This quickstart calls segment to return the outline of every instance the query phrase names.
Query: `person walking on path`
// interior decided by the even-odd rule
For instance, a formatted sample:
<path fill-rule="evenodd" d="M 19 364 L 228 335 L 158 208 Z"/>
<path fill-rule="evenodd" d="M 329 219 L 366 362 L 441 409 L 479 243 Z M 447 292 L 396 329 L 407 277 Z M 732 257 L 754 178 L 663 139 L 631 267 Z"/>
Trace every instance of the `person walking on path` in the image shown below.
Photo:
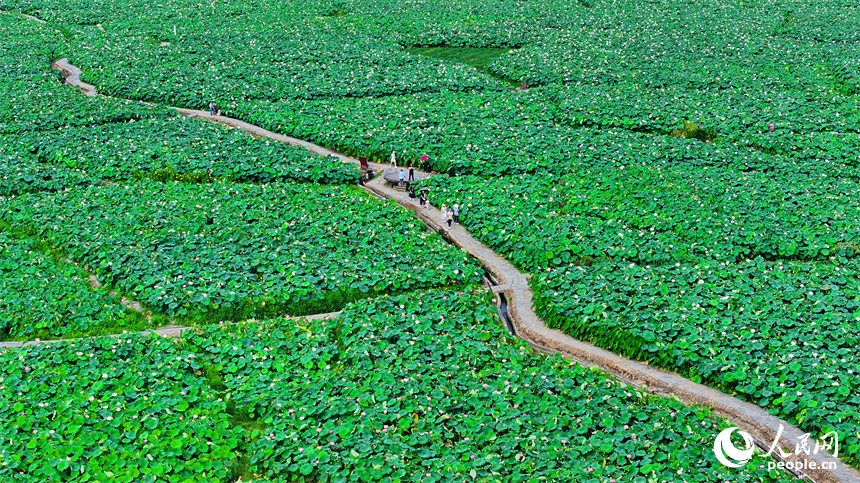
<path fill-rule="evenodd" d="M 453 212 L 453 222 L 459 224 L 460 220 L 459 219 L 459 208 L 458 204 L 454 204 L 452 208 Z"/>
<path fill-rule="evenodd" d="M 402 168 L 401 168 L 398 175 L 399 182 L 398 185 L 401 186 L 403 185 L 405 177 L 405 174 Z"/>
<path fill-rule="evenodd" d="M 441 224 L 444 226 L 447 221 L 447 213 L 448 207 L 444 204 L 443 204 L 440 209 L 440 214 Z"/>
<path fill-rule="evenodd" d="M 409 172 L 408 181 L 414 181 L 414 168 L 411 163 L 409 166 Z"/>
<path fill-rule="evenodd" d="M 449 230 L 452 225 L 453 217 L 453 212 L 452 208 L 448 208 L 447 210 L 445 219 L 446 219 Z"/>
<path fill-rule="evenodd" d="M 427 191 L 425 190 L 421 190 L 419 197 L 419 202 L 423 209 L 428 209 L 427 206 Z"/>
<path fill-rule="evenodd" d="M 390 163 L 390 167 L 397 168 L 395 152 L 393 151 L 391 152 Z"/>
<path fill-rule="evenodd" d="M 214 116 L 215 108 L 215 104 L 214 102 L 210 102 L 209 104 L 209 108 L 210 116 Z"/>

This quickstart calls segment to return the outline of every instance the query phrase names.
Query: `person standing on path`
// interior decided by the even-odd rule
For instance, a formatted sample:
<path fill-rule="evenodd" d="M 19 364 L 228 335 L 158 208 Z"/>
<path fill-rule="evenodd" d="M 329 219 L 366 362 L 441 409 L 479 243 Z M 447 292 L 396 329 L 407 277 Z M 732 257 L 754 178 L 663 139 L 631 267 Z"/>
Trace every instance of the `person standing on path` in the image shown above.
<path fill-rule="evenodd" d="M 452 208 L 453 212 L 453 222 L 459 224 L 460 220 L 459 219 L 459 208 L 458 204 L 454 204 Z"/>
<path fill-rule="evenodd" d="M 442 226 L 444 227 L 447 220 L 447 205 L 443 204 L 440 209 L 440 217 Z"/>
<path fill-rule="evenodd" d="M 446 219 L 449 230 L 452 225 L 453 217 L 453 210 L 450 208 L 447 209 L 445 220 Z"/>
<path fill-rule="evenodd" d="M 390 161 L 390 167 L 397 168 L 395 152 L 393 151 L 392 150 Z"/>
<path fill-rule="evenodd" d="M 210 116 L 213 116 L 215 111 L 215 104 L 214 102 L 210 102 L 209 104 L 209 108 Z"/>
<path fill-rule="evenodd" d="M 401 168 L 398 175 L 399 183 L 398 181 L 398 186 L 402 186 L 404 182 L 405 176 L 405 174 L 402 168 Z"/>
<path fill-rule="evenodd" d="M 414 181 L 414 168 L 412 164 L 410 164 L 409 167 L 409 172 L 408 181 Z"/>
<path fill-rule="evenodd" d="M 427 210 L 427 191 L 422 189 L 419 195 L 419 202 L 423 209 Z"/>

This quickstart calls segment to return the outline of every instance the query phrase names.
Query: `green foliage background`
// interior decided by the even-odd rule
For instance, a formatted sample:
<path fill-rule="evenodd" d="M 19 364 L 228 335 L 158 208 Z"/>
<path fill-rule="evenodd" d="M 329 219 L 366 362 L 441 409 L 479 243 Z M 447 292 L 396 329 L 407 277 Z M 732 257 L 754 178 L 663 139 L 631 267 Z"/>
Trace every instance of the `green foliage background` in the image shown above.
<path fill-rule="evenodd" d="M 230 116 L 352 154 L 384 161 L 393 149 L 407 162 L 427 153 L 435 170 L 452 176 L 431 179 L 433 202 L 461 203 L 465 227 L 533 275 L 538 310 L 551 324 L 606 347 L 677 370 L 753 401 L 815 434 L 838 429 L 846 462 L 858 463 L 860 418 L 856 403 L 858 249 L 857 168 L 860 157 L 860 42 L 857 5 L 840 0 L 817 2 L 689 2 L 598 0 L 532 2 L 300 0 L 258 8 L 246 1 L 84 2 L 77 0 L 0 1 L 0 9 L 32 14 L 49 21 L 42 26 L 13 14 L 0 15 L 4 35 L 0 131 L 9 161 L 3 167 L 4 216 L 14 229 L 75 252 L 119 285 L 110 244 L 100 245 L 109 224 L 126 223 L 121 246 L 181 251 L 172 267 L 184 274 L 197 241 L 152 238 L 135 209 L 111 212 L 114 192 L 139 190 L 119 199 L 119 209 L 162 191 L 199 194 L 189 183 L 352 182 L 356 174 L 239 138 L 233 133 L 174 118 L 162 105 L 202 108 L 215 99 Z M 115 99 L 87 99 L 60 85 L 49 63 L 62 55 L 84 69 L 84 79 Z M 409 52 L 440 47 L 507 51 L 477 71 L 461 56 L 438 59 Z M 325 292 L 321 304 L 337 308 L 367 292 L 383 270 L 378 266 L 353 288 Z M 129 183 L 118 189 L 96 186 L 99 177 L 180 181 L 172 184 Z M 430 266 L 425 287 L 468 281 L 472 274 L 440 275 Z M 341 221 L 356 198 L 340 187 L 341 199 L 326 215 Z M 250 280 L 247 258 L 225 232 L 229 257 L 241 252 L 237 279 Z M 135 136 L 184 152 L 178 159 L 148 146 L 122 144 Z M 245 160 L 227 168 L 198 148 L 214 143 L 225 148 L 216 156 Z M 671 136 L 689 122 L 701 128 L 710 142 Z M 71 201 L 106 215 L 96 230 Z M 141 295 L 157 284 L 141 275 L 126 288 Z M 161 308 L 192 313 L 200 307 L 173 299 Z M 315 166 L 310 174 L 293 172 L 281 158 Z M 173 141 L 192 132 L 201 142 L 178 148 Z M 257 211 L 234 205 L 230 223 Z M 235 318 L 258 313 L 254 295 Z M 492 76 L 532 86 L 523 93 Z M 361 226 L 375 225 L 373 204 Z M 199 221 L 176 212 L 177 225 Z M 418 234 L 394 239 L 400 249 Z M 317 190 L 285 183 L 282 190 Z M 102 150 L 108 161 L 84 156 Z M 90 202 L 83 194 L 102 196 L 102 204 Z M 264 238 L 247 246 L 269 246 Z M 168 281 L 177 274 L 154 273 Z"/>

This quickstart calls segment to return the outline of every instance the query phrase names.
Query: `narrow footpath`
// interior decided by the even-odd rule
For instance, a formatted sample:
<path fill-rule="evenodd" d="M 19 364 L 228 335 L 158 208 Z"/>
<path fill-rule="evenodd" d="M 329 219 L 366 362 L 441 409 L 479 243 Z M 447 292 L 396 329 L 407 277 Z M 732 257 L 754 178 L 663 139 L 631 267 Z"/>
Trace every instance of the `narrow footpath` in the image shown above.
<path fill-rule="evenodd" d="M 575 339 L 559 331 L 548 328 L 533 310 L 533 293 L 529 285 L 529 275 L 522 272 L 479 241 L 459 224 L 450 229 L 440 224 L 440 212 L 437 208 L 422 209 L 416 200 L 410 199 L 407 194 L 388 187 L 381 176 L 366 184 L 366 189 L 380 197 L 394 200 L 402 206 L 410 210 L 430 228 L 440 233 L 449 241 L 478 259 L 494 283 L 493 292 L 504 295 L 508 304 L 508 316 L 516 334 L 535 348 L 547 353 L 556 353 L 580 362 L 584 365 L 599 367 L 622 381 L 637 387 L 646 386 L 650 393 L 677 397 L 683 403 L 709 407 L 716 414 L 730 420 L 753 437 L 758 445 L 766 450 L 771 447 L 782 427 L 781 447 L 791 452 L 805 432 L 785 421 L 771 415 L 761 407 L 741 400 L 704 385 L 695 383 L 675 373 L 656 368 Z M 317 154 L 333 156 L 343 161 L 358 164 L 358 160 L 306 141 L 274 133 L 239 120 L 222 116 L 210 116 L 208 111 L 173 108 L 182 115 L 222 123 L 245 130 L 253 134 L 304 147 Z M 827 454 L 801 455 L 788 461 L 806 461 L 808 466 L 813 465 L 817 468 L 804 471 L 806 476 L 816 482 L 847 483 L 860 483 L 860 472 Z M 86 95 L 97 95 L 94 87 L 79 80 L 81 71 L 63 58 L 53 64 L 67 74 L 67 84 L 77 85 Z M 375 171 L 382 172 L 386 166 L 371 162 Z"/>
<path fill-rule="evenodd" d="M 173 338 L 182 336 L 185 331 L 190 330 L 203 328 L 206 326 L 201 326 L 195 327 L 179 325 L 170 325 L 155 329 L 148 329 L 139 333 L 154 333 L 163 337 Z M 14 341 L 0 342 L 0 349 L 5 348 L 17 348 L 38 345 L 50 344 L 78 340 L 82 338 L 68 338 L 70 339 L 33 340 L 21 342 Z M 341 312 L 337 312 L 327 313 L 304 316 L 284 316 L 288 319 L 303 320 L 327 320 L 336 318 Z M 110 337 L 114 338 L 122 336 L 129 333 L 127 330 L 121 333 L 105 335 L 95 337 Z M 221 323 L 220 325 L 233 325 L 240 322 Z"/>

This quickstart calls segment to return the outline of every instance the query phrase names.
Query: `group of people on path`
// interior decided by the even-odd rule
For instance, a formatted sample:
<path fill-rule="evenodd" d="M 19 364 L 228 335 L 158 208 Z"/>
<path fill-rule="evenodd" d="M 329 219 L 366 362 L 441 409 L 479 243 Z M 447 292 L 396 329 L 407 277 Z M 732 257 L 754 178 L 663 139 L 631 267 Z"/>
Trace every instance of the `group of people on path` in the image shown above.
<path fill-rule="evenodd" d="M 403 167 L 399 168 L 398 179 L 400 185 L 407 182 L 407 189 L 410 198 L 418 198 L 420 206 L 426 211 L 430 208 L 428 201 L 429 192 L 427 188 L 422 188 L 417 196 L 416 195 L 414 186 L 408 186 L 411 182 L 415 180 L 414 168 L 411 162 L 408 167 L 408 176 Z M 443 227 L 447 224 L 448 229 L 455 223 L 460 223 L 460 210 L 458 204 L 454 204 L 450 207 L 444 204 L 440 207 L 440 217 Z M 426 173 L 430 172 L 429 156 L 424 155 L 419 159 L 422 161 L 421 170 Z M 392 150 L 389 166 L 391 168 L 398 169 L 396 157 L 396 153 Z"/>
<path fill-rule="evenodd" d="M 209 108 L 210 116 L 220 116 L 221 114 L 221 109 L 214 101 L 209 103 Z"/>

